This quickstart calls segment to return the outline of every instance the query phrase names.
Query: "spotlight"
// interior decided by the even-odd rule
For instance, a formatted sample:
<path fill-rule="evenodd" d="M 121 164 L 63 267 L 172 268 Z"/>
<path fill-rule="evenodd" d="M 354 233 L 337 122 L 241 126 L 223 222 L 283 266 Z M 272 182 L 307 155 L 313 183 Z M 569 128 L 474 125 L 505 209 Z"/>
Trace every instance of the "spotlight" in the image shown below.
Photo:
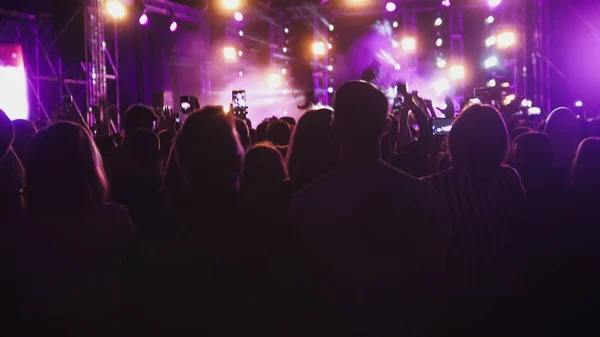
<path fill-rule="evenodd" d="M 240 56 L 240 58 L 243 54 L 243 53 L 240 49 L 238 52 L 238 56 Z"/>
<path fill-rule="evenodd" d="M 333 71 L 333 66 L 332 65 L 328 65 L 327 68 L 328 71 Z"/>
<path fill-rule="evenodd" d="M 328 87 L 327 91 L 329 92 L 327 93 L 331 93 L 330 94 L 334 92 L 334 89 L 332 87 Z"/>
<path fill-rule="evenodd" d="M 531 115 L 540 115 L 541 113 L 541 109 L 538 107 L 530 107 L 528 110 L 528 114 Z"/>
<path fill-rule="evenodd" d="M 145 25 L 147 24 L 149 20 L 147 15 L 148 14 L 144 13 L 139 17 L 139 21 L 140 25 Z"/>
<path fill-rule="evenodd" d="M 442 18 L 438 17 L 438 19 L 437 17 L 434 23 L 434 26 L 438 26 L 442 25 L 443 21 L 442 22 Z"/>
<path fill-rule="evenodd" d="M 229 60 L 229 61 L 237 59 L 236 58 L 236 51 L 234 47 L 225 47 L 223 50 L 223 55 L 225 59 L 225 60 Z"/>
<path fill-rule="evenodd" d="M 465 70 L 463 66 L 459 65 L 454 65 L 450 67 L 449 71 L 449 75 L 451 79 L 456 80 L 460 80 L 465 78 Z"/>
<path fill-rule="evenodd" d="M 177 21 L 173 20 L 172 21 L 169 28 L 171 32 L 174 32 L 176 29 L 177 31 L 178 25 Z"/>
<path fill-rule="evenodd" d="M 106 3 L 106 11 L 115 19 L 120 19 L 124 17 L 125 15 L 125 8 L 123 4 L 119 1 L 115 0 L 111 0 Z"/>
<path fill-rule="evenodd" d="M 394 67 L 396 70 L 400 70 L 401 68 L 400 64 L 395 64 Z"/>
<path fill-rule="evenodd" d="M 494 17 L 490 15 L 491 16 L 489 16 L 485 19 L 485 23 L 488 24 L 492 24 L 495 20 L 495 18 Z"/>
<path fill-rule="evenodd" d="M 580 100 L 578 100 L 574 102 L 575 107 L 581 107 L 583 106 L 583 102 Z"/>
<path fill-rule="evenodd" d="M 496 7 L 496 6 L 500 5 L 501 1 L 502 0 L 488 0 L 488 6 L 492 7 Z"/>
<path fill-rule="evenodd" d="M 287 47 L 283 47 L 282 49 L 283 53 L 286 53 L 288 51 Z"/>
<path fill-rule="evenodd" d="M 442 0 L 441 5 L 447 7 L 449 7 L 451 5 L 451 1 L 449 0 Z"/>
<path fill-rule="evenodd" d="M 496 44 L 497 40 L 496 36 L 491 36 L 487 38 L 486 38 L 485 42 L 485 46 L 488 48 Z"/>
<path fill-rule="evenodd" d="M 439 68 L 444 68 L 446 65 L 446 61 L 442 58 L 437 58 L 436 62 L 436 66 Z"/>
<path fill-rule="evenodd" d="M 331 43 L 328 43 L 328 49 L 330 49 L 330 51 L 333 47 Z"/>
<path fill-rule="evenodd" d="M 392 12 L 396 10 L 396 4 L 393 2 L 388 2 L 385 7 L 388 12 Z"/>
<path fill-rule="evenodd" d="M 328 27 L 330 31 L 334 31 L 335 28 L 333 24 L 329 24 L 329 26 Z"/>
<path fill-rule="evenodd" d="M 268 86 L 271 88 L 276 88 L 280 86 L 281 84 L 281 76 L 278 74 L 269 74 L 267 80 Z"/>
<path fill-rule="evenodd" d="M 515 95 L 513 94 L 512 94 L 505 96 L 505 97 L 503 101 L 504 106 L 505 105 L 509 105 L 515 98 Z"/>
<path fill-rule="evenodd" d="M 242 77 L 244 73 L 242 72 L 244 71 L 239 71 L 238 75 L 241 77 Z"/>
<path fill-rule="evenodd" d="M 499 85 L 503 88 L 507 88 L 510 87 L 510 83 L 508 82 L 504 82 Z"/>
<path fill-rule="evenodd" d="M 312 48 L 313 54 L 318 55 L 324 55 L 326 51 L 324 42 L 320 41 L 313 43 Z"/>
<path fill-rule="evenodd" d="M 496 85 L 496 80 L 494 79 L 492 79 L 487 82 L 487 87 L 495 87 Z"/>
<path fill-rule="evenodd" d="M 397 28 L 399 25 L 397 21 L 394 21 L 392 24 L 393 28 Z"/>
<path fill-rule="evenodd" d="M 239 32 L 239 36 L 242 37 L 244 36 L 244 33 L 241 29 Z"/>
<path fill-rule="evenodd" d="M 238 9 L 240 5 L 240 1 L 238 0 L 223 0 L 223 6 L 225 9 L 232 10 Z"/>
<path fill-rule="evenodd" d="M 494 67 L 498 65 L 498 59 L 496 56 L 492 56 L 490 57 L 484 61 L 484 66 L 486 69 Z"/>
<path fill-rule="evenodd" d="M 432 83 L 432 86 L 437 96 L 438 96 L 446 92 L 450 89 L 450 84 L 447 78 L 442 78 Z"/>
<path fill-rule="evenodd" d="M 281 71 L 282 74 L 285 75 L 287 74 L 287 69 L 286 68 L 282 68 Z"/>
<path fill-rule="evenodd" d="M 404 51 L 414 51 L 416 48 L 416 40 L 412 37 L 408 37 L 403 39 L 401 42 L 402 48 Z"/>
<path fill-rule="evenodd" d="M 515 44 L 516 41 L 516 37 L 514 32 L 504 32 L 500 34 L 499 34 L 497 38 L 497 44 L 499 48 L 507 48 Z"/>
<path fill-rule="evenodd" d="M 436 45 L 437 47 L 441 47 L 443 43 L 443 40 L 440 38 L 439 37 L 436 41 Z"/>
<path fill-rule="evenodd" d="M 287 34 L 289 33 L 289 29 L 287 28 L 288 27 L 284 28 L 284 33 Z"/>
<path fill-rule="evenodd" d="M 528 108 L 532 107 L 532 101 L 527 99 L 523 99 L 521 103 L 522 108 L 523 107 L 527 107 Z"/>
<path fill-rule="evenodd" d="M 235 12 L 234 15 L 234 19 L 239 22 L 243 20 L 243 14 L 240 12 Z"/>

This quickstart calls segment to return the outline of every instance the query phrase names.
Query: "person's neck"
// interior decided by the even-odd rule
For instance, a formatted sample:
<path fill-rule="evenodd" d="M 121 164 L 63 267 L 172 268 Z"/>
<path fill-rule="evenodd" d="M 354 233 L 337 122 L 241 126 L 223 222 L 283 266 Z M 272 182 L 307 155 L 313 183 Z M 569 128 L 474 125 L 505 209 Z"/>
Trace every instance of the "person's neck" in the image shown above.
<path fill-rule="evenodd" d="M 355 166 L 360 165 L 360 166 L 376 164 L 381 162 L 381 147 L 379 141 L 374 143 L 351 144 L 345 145 L 341 145 L 340 150 L 340 165 L 351 165 Z"/>

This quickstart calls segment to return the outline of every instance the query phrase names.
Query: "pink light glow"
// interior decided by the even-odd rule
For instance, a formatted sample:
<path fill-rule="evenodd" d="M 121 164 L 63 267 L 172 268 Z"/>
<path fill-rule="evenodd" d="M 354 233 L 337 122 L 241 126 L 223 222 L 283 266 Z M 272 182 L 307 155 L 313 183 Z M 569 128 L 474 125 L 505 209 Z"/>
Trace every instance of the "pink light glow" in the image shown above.
<path fill-rule="evenodd" d="M 243 19 L 243 14 L 239 12 L 235 12 L 234 15 L 234 19 L 237 21 L 242 21 Z"/>
<path fill-rule="evenodd" d="M 396 4 L 392 2 L 388 2 L 386 5 L 386 9 L 388 12 L 392 12 L 396 10 Z"/>
<path fill-rule="evenodd" d="M 148 18 L 147 13 L 146 15 L 145 13 L 140 16 L 139 21 L 140 25 L 146 25 L 148 22 Z"/>
<path fill-rule="evenodd" d="M 0 107 L 7 115 L 11 120 L 20 119 L 28 119 L 28 111 L 27 84 L 22 49 L 20 44 L 0 44 Z"/>
<path fill-rule="evenodd" d="M 443 0 L 441 3 L 442 6 L 449 7 L 451 5 L 451 1 L 449 0 Z"/>
<path fill-rule="evenodd" d="M 177 29 L 178 25 L 176 21 L 173 21 L 170 25 L 170 31 L 173 32 Z"/>
<path fill-rule="evenodd" d="M 501 1 L 502 0 L 488 0 L 488 5 L 491 7 L 495 7 L 499 5 L 500 5 Z"/>

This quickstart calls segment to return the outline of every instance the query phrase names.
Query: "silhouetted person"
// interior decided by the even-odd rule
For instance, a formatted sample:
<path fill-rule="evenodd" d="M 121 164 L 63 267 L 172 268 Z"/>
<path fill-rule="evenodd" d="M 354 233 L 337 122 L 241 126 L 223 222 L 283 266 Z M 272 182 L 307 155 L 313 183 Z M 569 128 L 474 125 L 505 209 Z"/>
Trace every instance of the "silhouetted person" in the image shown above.
<path fill-rule="evenodd" d="M 335 140 L 330 126 L 333 112 L 329 107 L 307 111 L 301 116 L 294 130 L 288 151 L 286 161 L 290 178 L 295 190 L 299 190 L 311 183 L 337 165 L 339 156 L 339 146 Z"/>
<path fill-rule="evenodd" d="M 163 172 L 166 170 L 166 166 L 168 161 L 169 154 L 174 140 L 175 134 L 168 130 L 164 130 L 160 132 L 159 131 L 158 135 L 160 143 L 160 161 Z"/>
<path fill-rule="evenodd" d="M 320 336 L 411 335 L 430 335 L 440 317 L 433 304 L 440 289 L 445 256 L 445 227 L 439 220 L 433 191 L 427 184 L 384 163 L 381 158 L 380 140 L 386 129 L 388 104 L 385 95 L 372 84 L 362 81 L 351 81 L 344 84 L 337 90 L 334 101 L 333 133 L 340 146 L 339 165 L 296 194 L 292 202 L 290 213 L 304 266 L 301 292 L 304 298 L 299 306 L 306 310 L 299 316 L 306 335 Z M 300 130 L 302 118 L 295 131 Z"/>
<path fill-rule="evenodd" d="M 14 131 L 15 129 L 15 135 L 14 140 L 12 146 L 15 153 L 22 162 L 27 161 L 27 156 L 31 142 L 33 138 L 37 131 L 37 129 L 34 123 L 27 120 L 19 119 L 13 121 Z"/>
<path fill-rule="evenodd" d="M 103 336 L 118 333 L 120 293 L 120 271 L 129 243 L 133 236 L 133 229 L 127 210 L 122 206 L 106 203 L 109 191 L 100 156 L 87 130 L 77 124 L 69 122 L 57 122 L 38 132 L 33 140 L 26 166 L 26 185 L 25 200 L 27 209 L 19 223 L 16 282 L 18 295 L 17 311 L 21 318 L 20 335 L 37 334 L 41 333 L 65 336 Z"/>
<path fill-rule="evenodd" d="M 397 119 L 392 115 L 388 116 L 390 125 L 389 129 L 382 138 L 381 144 L 382 148 L 382 158 L 386 163 L 391 163 L 392 159 L 395 154 L 397 142 L 398 142 L 399 128 L 399 124 Z"/>
<path fill-rule="evenodd" d="M 569 171 L 578 145 L 581 140 L 580 125 L 574 113 L 570 110 L 566 108 L 557 108 L 548 117 L 545 124 L 544 131 L 550 138 L 553 147 L 554 155 L 554 166 L 563 172 L 566 181 L 568 177 Z"/>
<path fill-rule="evenodd" d="M 296 121 L 293 117 L 289 116 L 283 116 L 285 117 L 281 117 L 280 120 L 286 122 L 291 128 L 293 132 L 294 127 L 295 127 L 297 122 Z"/>
<path fill-rule="evenodd" d="M 4 112 L 0 109 L 0 214 L 0 218 L 21 210 L 21 190 L 24 185 L 24 171 L 21 162 L 13 151 L 12 146 L 14 135 L 14 128 L 12 122 Z"/>
<path fill-rule="evenodd" d="M 268 141 L 267 127 L 268 127 L 269 120 L 265 120 L 259 124 L 256 128 L 256 135 L 255 142 L 253 142 L 253 144 L 257 144 L 261 142 Z"/>
<path fill-rule="evenodd" d="M 240 141 L 241 144 L 246 152 L 249 148 L 251 144 L 250 132 L 248 127 L 246 123 L 242 119 L 236 118 L 235 121 L 235 128 L 238 134 Z"/>

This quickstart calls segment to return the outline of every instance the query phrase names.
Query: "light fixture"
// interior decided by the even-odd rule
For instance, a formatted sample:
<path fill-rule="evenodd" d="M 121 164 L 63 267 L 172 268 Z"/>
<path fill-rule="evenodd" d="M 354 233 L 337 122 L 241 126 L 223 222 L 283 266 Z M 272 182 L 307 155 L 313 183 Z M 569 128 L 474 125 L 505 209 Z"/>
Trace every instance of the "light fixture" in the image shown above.
<path fill-rule="evenodd" d="M 488 24 L 492 24 L 495 20 L 494 16 L 491 15 L 489 16 L 485 19 L 485 23 Z"/>
<path fill-rule="evenodd" d="M 397 6 L 396 5 L 394 2 L 388 2 L 385 7 L 388 12 L 392 12 L 395 11 Z"/>
<path fill-rule="evenodd" d="M 280 86 L 281 84 L 281 76 L 278 74 L 274 73 L 268 75 L 267 80 L 268 86 L 271 88 L 276 88 Z"/>
<path fill-rule="evenodd" d="M 486 86 L 487 84 L 487 87 L 495 87 L 496 85 L 496 81 L 495 79 L 491 79 L 487 82 Z"/>
<path fill-rule="evenodd" d="M 498 59 L 496 56 L 492 56 L 488 58 L 484 61 L 484 66 L 486 69 L 491 68 L 497 66 L 499 62 L 498 63 Z"/>
<path fill-rule="evenodd" d="M 146 25 L 149 21 L 148 16 L 145 12 L 140 16 L 138 21 L 140 25 Z"/>
<path fill-rule="evenodd" d="M 224 59 L 229 61 L 237 59 L 236 58 L 236 50 L 234 47 L 228 46 L 229 47 L 224 47 L 223 52 Z"/>
<path fill-rule="evenodd" d="M 443 42 L 442 38 L 438 38 L 436 41 L 436 45 L 437 47 L 441 47 L 443 43 Z"/>
<path fill-rule="evenodd" d="M 414 51 L 416 48 L 416 42 L 415 38 L 411 37 L 405 37 L 407 38 L 403 38 L 401 42 L 402 48 L 405 51 Z"/>
<path fill-rule="evenodd" d="M 324 55 L 326 51 L 324 42 L 321 41 L 317 41 L 312 44 L 312 48 L 313 54 L 318 55 Z"/>
<path fill-rule="evenodd" d="M 222 3 L 224 8 L 228 10 L 234 10 L 239 8 L 240 6 L 240 1 L 238 0 L 223 0 Z"/>
<path fill-rule="evenodd" d="M 115 0 L 111 0 L 106 3 L 106 10 L 110 16 L 111 15 L 114 19 L 122 19 L 125 15 L 125 8 L 122 2 L 120 1 Z"/>
<path fill-rule="evenodd" d="M 449 71 L 449 75 L 451 79 L 456 80 L 460 80 L 465 78 L 465 68 L 461 65 L 454 65 L 450 67 Z"/>
<path fill-rule="evenodd" d="M 234 19 L 239 22 L 243 20 L 243 14 L 240 12 L 235 12 L 234 15 Z"/>
<path fill-rule="evenodd" d="M 442 18 L 438 17 L 434 22 L 434 26 L 438 26 L 442 25 L 443 21 L 442 22 Z"/>
<path fill-rule="evenodd" d="M 578 100 L 574 102 L 574 106 L 577 107 L 581 107 L 583 106 L 583 102 L 580 100 Z"/>
<path fill-rule="evenodd" d="M 516 36 L 514 32 L 503 32 L 497 36 L 497 44 L 498 48 L 507 48 L 515 44 L 516 40 Z"/>
<path fill-rule="evenodd" d="M 169 27 L 170 31 L 173 32 L 177 30 L 178 26 L 178 25 L 177 21 L 173 19 Z"/>

